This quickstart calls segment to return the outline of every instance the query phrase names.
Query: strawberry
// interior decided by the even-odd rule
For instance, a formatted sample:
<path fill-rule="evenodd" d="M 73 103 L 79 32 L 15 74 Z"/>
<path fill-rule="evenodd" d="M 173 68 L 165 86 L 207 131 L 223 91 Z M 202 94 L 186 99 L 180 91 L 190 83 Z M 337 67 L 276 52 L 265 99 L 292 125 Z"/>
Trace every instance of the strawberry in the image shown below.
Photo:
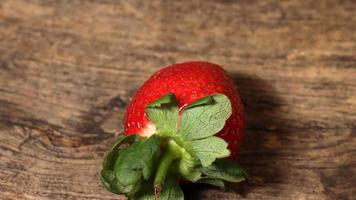
<path fill-rule="evenodd" d="M 228 77 L 223 68 L 218 65 L 206 62 L 187 62 L 166 67 L 157 72 L 146 81 L 133 97 L 131 102 L 128 106 L 126 114 L 125 131 L 125 135 L 137 134 L 143 136 L 149 136 L 155 133 L 155 126 L 149 119 L 145 112 L 145 107 L 151 102 L 168 93 L 172 93 L 176 96 L 180 109 L 199 99 L 215 93 L 220 93 L 225 95 L 230 99 L 232 106 L 232 114 L 226 123 L 224 129 L 220 131 L 217 135 L 229 143 L 229 148 L 231 152 L 231 157 L 234 159 L 238 152 L 239 145 L 243 136 L 245 115 L 244 117 L 244 109 L 233 81 Z"/>
<path fill-rule="evenodd" d="M 109 191 L 119 194 L 124 194 L 131 199 L 149 198 L 170 199 L 183 199 L 183 194 L 179 186 L 178 180 L 184 179 L 194 182 L 210 184 L 220 187 L 224 187 L 224 181 L 239 182 L 247 178 L 246 172 L 238 165 L 230 160 L 236 157 L 243 135 L 245 118 L 243 106 L 233 82 L 219 65 L 206 62 L 187 62 L 166 67 L 157 72 L 146 81 L 133 97 L 127 108 L 125 119 L 125 136 L 120 136 L 104 159 L 101 179 L 104 185 Z"/>

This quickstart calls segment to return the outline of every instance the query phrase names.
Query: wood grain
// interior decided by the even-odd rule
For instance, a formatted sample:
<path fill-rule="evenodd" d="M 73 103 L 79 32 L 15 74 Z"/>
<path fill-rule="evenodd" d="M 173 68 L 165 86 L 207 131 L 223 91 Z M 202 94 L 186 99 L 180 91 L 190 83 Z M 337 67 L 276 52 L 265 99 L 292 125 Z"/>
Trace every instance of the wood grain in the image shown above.
<path fill-rule="evenodd" d="M 153 0 L 149 1 L 79 0 L 66 1 L 16 0 L 0 0 L 0 199 L 126 199 L 110 194 L 100 185 L 99 178 L 102 158 L 118 132 L 122 131 L 122 120 L 125 107 L 134 92 L 153 72 L 166 65 L 189 60 L 206 60 L 223 65 L 234 79 L 239 88 L 246 107 L 248 127 L 239 160 L 250 172 L 253 178 L 252 184 L 233 185 L 233 191 L 223 192 L 210 187 L 192 186 L 185 188 L 186 198 L 191 199 L 282 199 L 318 200 L 331 199 L 350 200 L 355 198 L 356 192 L 356 3 L 351 0 L 263 1 L 255 2 L 245 0 L 173 1 Z"/>

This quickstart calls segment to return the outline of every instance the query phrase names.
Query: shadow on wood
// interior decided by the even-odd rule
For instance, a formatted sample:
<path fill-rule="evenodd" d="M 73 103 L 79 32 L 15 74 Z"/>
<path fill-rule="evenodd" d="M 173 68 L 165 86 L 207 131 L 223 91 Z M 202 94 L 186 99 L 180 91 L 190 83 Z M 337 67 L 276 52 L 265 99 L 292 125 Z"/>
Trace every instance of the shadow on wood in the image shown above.
<path fill-rule="evenodd" d="M 274 164 L 279 162 L 279 157 L 280 153 L 277 148 L 270 148 L 274 141 L 280 141 L 281 134 L 289 134 L 283 126 L 284 122 L 283 114 L 280 108 L 284 104 L 282 98 L 279 97 L 272 85 L 256 76 L 251 76 L 240 74 L 231 74 L 239 91 L 245 108 L 246 116 L 246 126 L 244 140 L 241 147 L 240 154 L 237 161 L 250 173 L 251 179 L 251 184 L 246 184 L 246 183 L 231 185 L 231 188 L 243 196 L 244 196 L 255 187 L 263 187 L 264 184 L 280 182 L 283 178 L 281 170 L 277 169 Z"/>

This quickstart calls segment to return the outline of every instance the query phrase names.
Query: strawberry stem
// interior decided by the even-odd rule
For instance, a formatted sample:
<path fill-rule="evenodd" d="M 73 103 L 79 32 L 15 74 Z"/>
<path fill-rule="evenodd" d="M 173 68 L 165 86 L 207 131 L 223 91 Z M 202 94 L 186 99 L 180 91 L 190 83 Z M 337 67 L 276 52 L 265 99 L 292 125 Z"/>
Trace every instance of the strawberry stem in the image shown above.
<path fill-rule="evenodd" d="M 158 195 L 162 189 L 168 171 L 170 167 L 172 162 L 182 156 L 182 148 L 172 140 L 168 140 L 167 146 L 165 152 L 162 157 L 156 174 L 154 182 L 154 186 L 155 196 L 159 196 Z"/>

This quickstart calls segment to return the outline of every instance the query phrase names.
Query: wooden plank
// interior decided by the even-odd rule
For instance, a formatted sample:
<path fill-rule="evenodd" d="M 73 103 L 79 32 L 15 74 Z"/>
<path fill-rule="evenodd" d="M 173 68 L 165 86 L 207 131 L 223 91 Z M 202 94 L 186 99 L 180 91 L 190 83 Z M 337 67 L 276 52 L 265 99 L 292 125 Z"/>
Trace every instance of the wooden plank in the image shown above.
<path fill-rule="evenodd" d="M 356 4 L 352 1 L 262 1 L 258 2 L 226 0 L 222 1 L 111 1 L 65 1 L 1 0 L 0 5 L 0 194 L 0 199 L 125 199 L 106 192 L 99 182 L 99 173 L 103 156 L 118 132 L 122 131 L 122 121 L 125 108 L 134 92 L 153 72 L 166 65 L 189 60 L 206 60 L 223 65 L 233 78 L 238 86 L 246 106 L 248 127 L 239 160 L 252 174 L 253 183 L 233 186 L 236 192 L 223 192 L 213 188 L 189 186 L 184 188 L 188 199 L 351 199 L 355 196 L 356 136 Z"/>

